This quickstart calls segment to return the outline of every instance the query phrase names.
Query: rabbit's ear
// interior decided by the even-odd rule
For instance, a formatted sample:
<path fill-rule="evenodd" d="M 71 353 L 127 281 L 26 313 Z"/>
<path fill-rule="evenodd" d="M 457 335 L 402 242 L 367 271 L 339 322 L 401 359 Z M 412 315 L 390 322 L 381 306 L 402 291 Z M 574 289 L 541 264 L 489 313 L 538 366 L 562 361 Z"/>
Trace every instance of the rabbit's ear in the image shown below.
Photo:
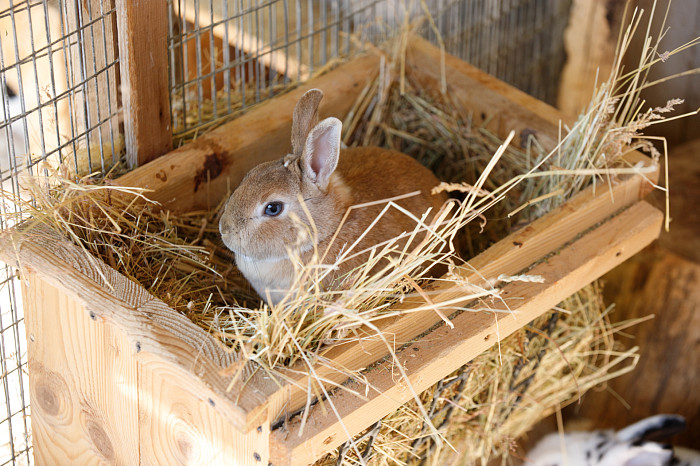
<path fill-rule="evenodd" d="M 604 460 L 604 465 L 637 466 L 663 466 L 669 464 L 673 457 L 673 453 L 672 448 L 652 442 L 645 442 L 640 444 L 632 444 L 618 445 L 606 453 Z"/>
<path fill-rule="evenodd" d="M 617 432 L 616 437 L 619 441 L 625 442 L 646 441 L 661 441 L 683 431 L 686 427 L 685 420 L 682 416 L 676 415 L 662 414 L 649 417 L 635 423 Z"/>
<path fill-rule="evenodd" d="M 339 119 L 330 117 L 322 121 L 311 130 L 306 140 L 302 155 L 302 172 L 305 178 L 316 185 L 322 190 L 326 190 L 331 175 L 337 167 L 339 157 L 340 145 L 340 139 L 342 124 Z"/>
<path fill-rule="evenodd" d="M 294 110 L 293 117 L 291 141 L 292 143 L 292 153 L 297 156 L 301 155 L 303 151 L 305 142 L 311 130 L 318 123 L 318 108 L 323 97 L 323 92 L 318 89 L 311 89 L 304 94 L 297 103 Z"/>

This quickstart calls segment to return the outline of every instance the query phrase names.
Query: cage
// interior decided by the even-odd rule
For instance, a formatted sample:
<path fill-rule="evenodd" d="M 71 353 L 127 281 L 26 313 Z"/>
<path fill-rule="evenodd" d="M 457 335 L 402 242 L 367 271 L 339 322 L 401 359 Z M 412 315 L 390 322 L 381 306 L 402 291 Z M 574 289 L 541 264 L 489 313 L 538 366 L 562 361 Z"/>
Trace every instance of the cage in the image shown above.
<path fill-rule="evenodd" d="M 76 3 L 29 1 L 3 5 L 0 20 L 8 33 L 1 38 L 0 79 L 4 87 L 2 131 L 5 137 L 2 171 L 3 188 L 21 196 L 20 176 L 67 164 L 76 175 L 107 170 L 123 156 L 134 169 L 119 180 L 122 184 L 151 187 L 164 206 L 185 209 L 207 205 L 261 159 L 255 155 L 286 144 L 289 121 L 270 124 L 270 114 L 288 114 L 303 87 L 282 93 L 310 79 L 339 93 L 325 104 L 326 111 L 343 115 L 369 70 L 379 67 L 376 55 L 358 55 L 365 43 L 386 40 L 404 23 L 428 9 L 434 21 L 423 24 L 421 33 L 453 53 L 551 103 L 557 98 L 554 86 L 565 58 L 561 40 L 571 2 L 554 0 L 401 2 L 388 0 L 229 2 L 182 1 L 144 5 L 96 0 Z M 56 237 L 55 242 L 26 243 L 3 256 L 10 265 L 31 265 L 23 286 L 24 305 L 34 316 L 25 324 L 14 268 L 6 265 L 3 292 L 2 354 L 8 440 L 4 463 L 30 461 L 65 464 L 99 459 L 133 464 L 164 458 L 183 463 L 199 460 L 245 463 L 312 461 L 377 421 L 382 414 L 406 401 L 399 384 L 382 376 L 376 381 L 399 394 L 388 404 L 378 399 L 361 406 L 345 404 L 344 424 L 318 419 L 303 437 L 283 434 L 277 427 L 282 408 L 293 413 L 307 396 L 292 385 L 279 391 L 262 379 L 241 390 L 247 393 L 234 400 L 220 371 L 234 361 L 205 335 L 142 289 L 107 268 L 83 262 L 74 247 Z M 661 221 L 658 213 L 639 201 L 648 187 L 638 175 L 614 186 L 614 204 L 605 194 L 588 192 L 481 257 L 484 266 L 508 262 L 513 274 L 627 206 L 634 206 L 587 234 L 588 247 L 579 242 L 566 246 L 549 264 L 557 286 L 515 292 L 531 297 L 532 318 L 655 238 Z M 553 142 L 560 113 L 452 57 L 446 57 L 417 39 L 411 43 L 409 69 L 429 87 L 439 88 L 441 66 L 458 96 L 497 132 L 515 129 L 526 137 L 533 132 Z M 471 324 L 481 331 L 464 333 L 463 346 L 456 345 L 454 335 L 429 351 L 450 353 L 451 362 L 436 372 L 429 365 L 416 367 L 418 390 L 426 388 L 517 327 L 501 321 L 498 337 L 489 323 Z M 435 322 L 404 321 L 396 327 L 424 330 Z M 346 59 L 348 63 L 318 77 L 319 71 Z M 382 357 L 376 354 L 356 364 L 368 364 Z M 140 386 L 135 400 L 127 386 Z M 621 228 L 631 232 L 623 238 L 614 237 Z M 164 159 L 155 158 L 179 146 Z M 201 134 L 226 123 L 222 130 Z M 3 230 L 14 226 L 3 219 Z M 634 153 L 630 161 L 645 161 Z M 257 103 L 274 98 L 274 105 Z M 4 202 L 3 209 L 18 209 Z"/>

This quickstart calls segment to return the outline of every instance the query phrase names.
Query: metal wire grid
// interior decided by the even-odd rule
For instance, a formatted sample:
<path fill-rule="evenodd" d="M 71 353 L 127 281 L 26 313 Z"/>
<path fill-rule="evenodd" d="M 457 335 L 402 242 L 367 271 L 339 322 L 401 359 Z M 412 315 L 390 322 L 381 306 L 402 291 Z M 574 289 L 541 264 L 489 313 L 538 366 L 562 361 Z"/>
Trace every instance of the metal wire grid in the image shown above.
<path fill-rule="evenodd" d="M 123 146 L 118 115 L 118 79 L 114 6 L 112 0 L 90 0 L 78 2 L 39 0 L 14 1 L 2 0 L 0 4 L 0 179 L 2 190 L 0 229 L 4 230 L 17 222 L 30 198 L 21 188 L 22 174 L 47 174 L 62 164 L 78 176 L 109 168 L 119 156 Z M 0 464 L 29 464 L 31 460 L 31 438 L 26 335 L 19 280 L 15 269 L 0 263 L 0 365 L 3 396 L 0 402 Z"/>
<path fill-rule="evenodd" d="M 448 52 L 550 104 L 556 104 L 559 78 L 566 60 L 566 55 L 563 39 L 564 31 L 568 23 L 572 0 L 471 0 L 451 2 L 447 0 L 439 0 L 435 12 L 437 28 L 441 34 Z M 432 28 L 426 28 L 425 35 L 434 42 L 438 41 Z"/>
<path fill-rule="evenodd" d="M 366 42 L 377 44 L 400 31 L 407 15 L 411 20 L 429 11 L 433 21 L 425 21 L 421 29 L 423 35 L 436 43 L 443 39 L 447 51 L 547 102 L 554 103 L 557 95 L 557 83 L 566 58 L 562 37 L 568 20 L 571 0 L 305 0 L 170 0 L 169 39 L 171 105 L 175 137 L 204 129 L 211 123 L 274 95 L 275 91 L 307 78 L 336 58 L 352 56 Z"/>

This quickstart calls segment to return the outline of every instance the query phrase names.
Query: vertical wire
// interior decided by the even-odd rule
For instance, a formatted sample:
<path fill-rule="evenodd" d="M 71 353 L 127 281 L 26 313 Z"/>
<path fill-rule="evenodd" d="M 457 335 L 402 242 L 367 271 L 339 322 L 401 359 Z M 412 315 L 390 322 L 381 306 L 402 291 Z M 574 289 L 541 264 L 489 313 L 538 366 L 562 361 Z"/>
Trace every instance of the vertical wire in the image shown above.
<path fill-rule="evenodd" d="M 92 78 L 88 77 L 85 79 L 89 97 L 89 81 L 94 79 L 95 90 L 94 99 L 86 100 L 88 107 L 88 117 L 90 117 L 90 111 L 89 106 L 93 103 L 96 107 L 94 110 L 97 116 L 97 122 L 90 121 L 91 126 L 90 131 L 96 130 L 97 134 L 101 164 L 101 169 L 104 174 L 105 169 L 105 165 L 102 132 L 102 110 L 99 98 L 100 94 L 99 75 L 103 70 L 98 70 L 95 46 L 94 31 L 96 24 L 91 5 L 91 1 L 84 2 L 87 6 L 90 39 L 92 44 L 92 67 L 93 74 Z M 88 133 L 87 141 L 88 154 L 92 145 L 91 140 L 90 133 Z M 89 155 L 89 163 L 91 163 L 91 158 Z M 105 31 L 103 31 L 103 39 L 105 35 Z"/>
<path fill-rule="evenodd" d="M 232 111 L 231 84 L 231 62 L 230 51 L 229 26 L 231 19 L 229 16 L 228 7 L 228 0 L 221 0 L 222 4 L 222 14 L 224 29 L 223 61 L 224 77 L 224 88 L 226 91 L 226 103 L 228 111 Z"/>
<path fill-rule="evenodd" d="M 201 38 L 200 13 L 200 0 L 194 0 L 194 30 L 196 74 L 194 80 L 196 88 L 197 102 L 200 103 L 204 101 L 202 71 L 202 53 Z M 197 120 L 198 124 L 201 124 L 203 120 L 202 106 L 197 104 Z"/>
<path fill-rule="evenodd" d="M 289 60 L 290 38 L 289 24 L 290 24 L 289 6 L 288 2 L 289 0 L 283 0 L 284 27 L 284 49 L 285 53 L 284 70 L 284 84 L 286 85 L 290 82 L 289 71 Z"/>
<path fill-rule="evenodd" d="M 178 23 L 180 27 L 179 36 L 180 49 L 182 68 L 182 81 L 181 94 L 183 114 L 183 131 L 188 131 L 189 125 L 186 116 L 187 116 L 188 110 L 187 94 L 189 90 L 190 83 L 189 76 L 189 55 L 188 50 L 190 46 L 190 40 L 188 37 L 188 23 L 186 19 L 187 7 L 187 2 L 184 0 L 178 0 L 179 14 Z"/>
<path fill-rule="evenodd" d="M 270 3 L 268 7 L 268 24 L 270 33 L 269 38 L 268 50 L 270 61 L 269 59 L 270 65 L 267 71 L 270 75 L 269 84 L 269 97 L 274 96 L 274 89 L 277 85 L 279 74 L 279 70 L 272 66 L 272 57 L 277 55 L 277 7 L 280 2 L 276 1 Z"/>
<path fill-rule="evenodd" d="M 111 27 L 112 21 L 107 22 L 106 20 L 117 13 L 110 7 L 109 12 L 105 13 L 104 8 L 104 0 L 100 0 L 99 5 L 101 20 L 105 68 L 103 72 L 106 74 L 106 85 L 108 122 L 109 134 L 109 139 L 112 157 L 112 164 L 116 163 L 115 144 L 115 131 L 113 121 L 114 116 L 110 76 L 110 71 L 116 70 L 115 62 L 115 57 L 108 56 L 107 31 L 106 22 L 111 25 L 109 27 L 113 54 L 117 55 L 114 51 L 114 31 Z M 102 143 L 100 149 L 102 152 Z"/>
<path fill-rule="evenodd" d="M 209 36 L 210 65 L 209 69 L 211 74 L 210 81 L 212 105 L 214 118 L 219 117 L 216 80 L 217 74 L 217 62 L 214 29 L 214 0 L 210 0 Z M 224 48 L 226 44 L 222 44 Z"/>
<path fill-rule="evenodd" d="M 308 74 L 309 76 L 313 74 L 314 64 L 314 35 L 315 37 L 314 28 L 314 16 L 313 5 L 312 0 L 307 0 L 307 24 L 308 30 L 304 32 L 308 39 L 308 62 L 309 70 Z"/>
<path fill-rule="evenodd" d="M 72 59 L 70 47 L 70 37 L 67 28 L 67 7 L 65 2 L 59 2 L 59 10 L 62 46 L 63 50 L 64 71 L 66 76 L 66 87 L 67 89 L 66 96 L 68 100 L 70 128 L 70 136 L 69 141 L 65 144 L 72 146 L 73 161 L 77 173 L 78 160 L 77 159 L 77 141 L 76 132 L 77 134 L 75 115 L 75 86 L 73 76 Z"/>
<path fill-rule="evenodd" d="M 245 73 L 245 60 L 244 25 L 243 10 L 244 12 L 243 0 L 238 0 L 238 10 L 239 38 L 237 52 L 238 59 L 237 74 L 237 78 L 239 83 L 241 96 L 241 102 L 242 108 L 246 108 L 246 93 L 245 82 L 246 78 Z"/>

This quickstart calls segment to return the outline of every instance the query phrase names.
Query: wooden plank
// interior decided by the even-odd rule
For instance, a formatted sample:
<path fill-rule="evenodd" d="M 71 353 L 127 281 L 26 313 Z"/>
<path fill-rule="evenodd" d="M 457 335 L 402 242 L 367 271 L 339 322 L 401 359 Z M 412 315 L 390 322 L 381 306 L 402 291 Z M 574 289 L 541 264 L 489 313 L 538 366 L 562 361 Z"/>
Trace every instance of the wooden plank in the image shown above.
<path fill-rule="evenodd" d="M 543 276 L 545 283 L 513 283 L 503 287 L 501 296 L 509 301 L 513 313 L 464 312 L 454 319 L 455 329 L 450 329 L 443 325 L 427 337 L 415 342 L 399 354 L 399 362 L 408 375 L 410 384 L 418 394 L 552 307 L 576 291 L 633 255 L 657 238 L 663 221 L 663 214 L 643 200 L 582 237 L 548 260 L 537 265 L 528 273 Z M 347 440 L 343 426 L 352 436 L 413 398 L 404 380 L 398 379 L 390 361 L 366 374 L 367 384 L 370 388 L 367 401 L 343 391 L 334 395 L 333 402 L 343 421 L 342 426 L 330 409 L 326 415 L 319 409 L 312 410 L 302 437 L 298 437 L 299 419 L 292 421 L 287 433 L 277 430 L 272 433 L 272 463 L 276 466 L 291 464 L 307 464 Z M 348 387 L 364 394 L 365 383 Z M 491 304 L 498 310 L 504 306 L 495 299 Z"/>
<path fill-rule="evenodd" d="M 10 231 L 0 237 L 0 259 L 20 269 L 34 271 L 47 283 L 62 290 L 77 301 L 89 306 L 90 316 L 100 322 L 108 322 L 123 331 L 127 338 L 128 348 L 123 352 L 132 354 L 142 366 L 169 367 L 171 372 L 178 374 L 176 378 L 181 388 L 189 392 L 194 400 L 208 403 L 235 428 L 246 432 L 260 424 L 246 426 L 247 414 L 265 404 L 266 400 L 254 392 L 244 400 L 237 400 L 238 387 L 227 390 L 231 378 L 220 375 L 220 371 L 234 362 L 235 356 L 210 335 L 181 314 L 174 311 L 161 301 L 153 297 L 141 286 L 133 282 L 101 262 L 90 258 L 81 249 L 48 228 L 36 227 L 16 242 Z"/>
<path fill-rule="evenodd" d="M 283 157 L 290 149 L 292 113 L 294 106 L 302 94 L 313 87 L 318 87 L 326 93 L 321 105 L 321 116 L 344 115 L 348 112 L 359 94 L 378 66 L 379 58 L 374 55 L 366 55 L 345 64 L 311 82 L 272 100 L 264 102 L 244 115 L 176 150 L 162 158 L 128 173 L 116 181 L 123 186 L 138 186 L 153 190 L 148 196 L 173 211 L 189 211 L 210 208 L 218 204 L 222 197 L 235 187 L 249 170 L 260 163 Z"/>
<path fill-rule="evenodd" d="M 128 167 L 140 166 L 164 154 L 172 149 L 172 132 L 169 100 L 170 96 L 168 83 L 167 2 L 139 0 L 116 0 L 117 23 L 119 35 L 120 72 L 122 88 L 122 100 L 127 159 Z"/>
<path fill-rule="evenodd" d="M 136 397 L 137 369 L 135 360 L 131 358 L 130 344 L 125 335 L 111 325 L 103 325 L 91 319 L 84 304 L 65 294 L 62 290 L 43 281 L 35 274 L 28 274 L 22 288 L 28 346 L 29 385 L 32 407 L 33 454 L 37 464 L 139 464 L 138 405 L 133 401 Z"/>

